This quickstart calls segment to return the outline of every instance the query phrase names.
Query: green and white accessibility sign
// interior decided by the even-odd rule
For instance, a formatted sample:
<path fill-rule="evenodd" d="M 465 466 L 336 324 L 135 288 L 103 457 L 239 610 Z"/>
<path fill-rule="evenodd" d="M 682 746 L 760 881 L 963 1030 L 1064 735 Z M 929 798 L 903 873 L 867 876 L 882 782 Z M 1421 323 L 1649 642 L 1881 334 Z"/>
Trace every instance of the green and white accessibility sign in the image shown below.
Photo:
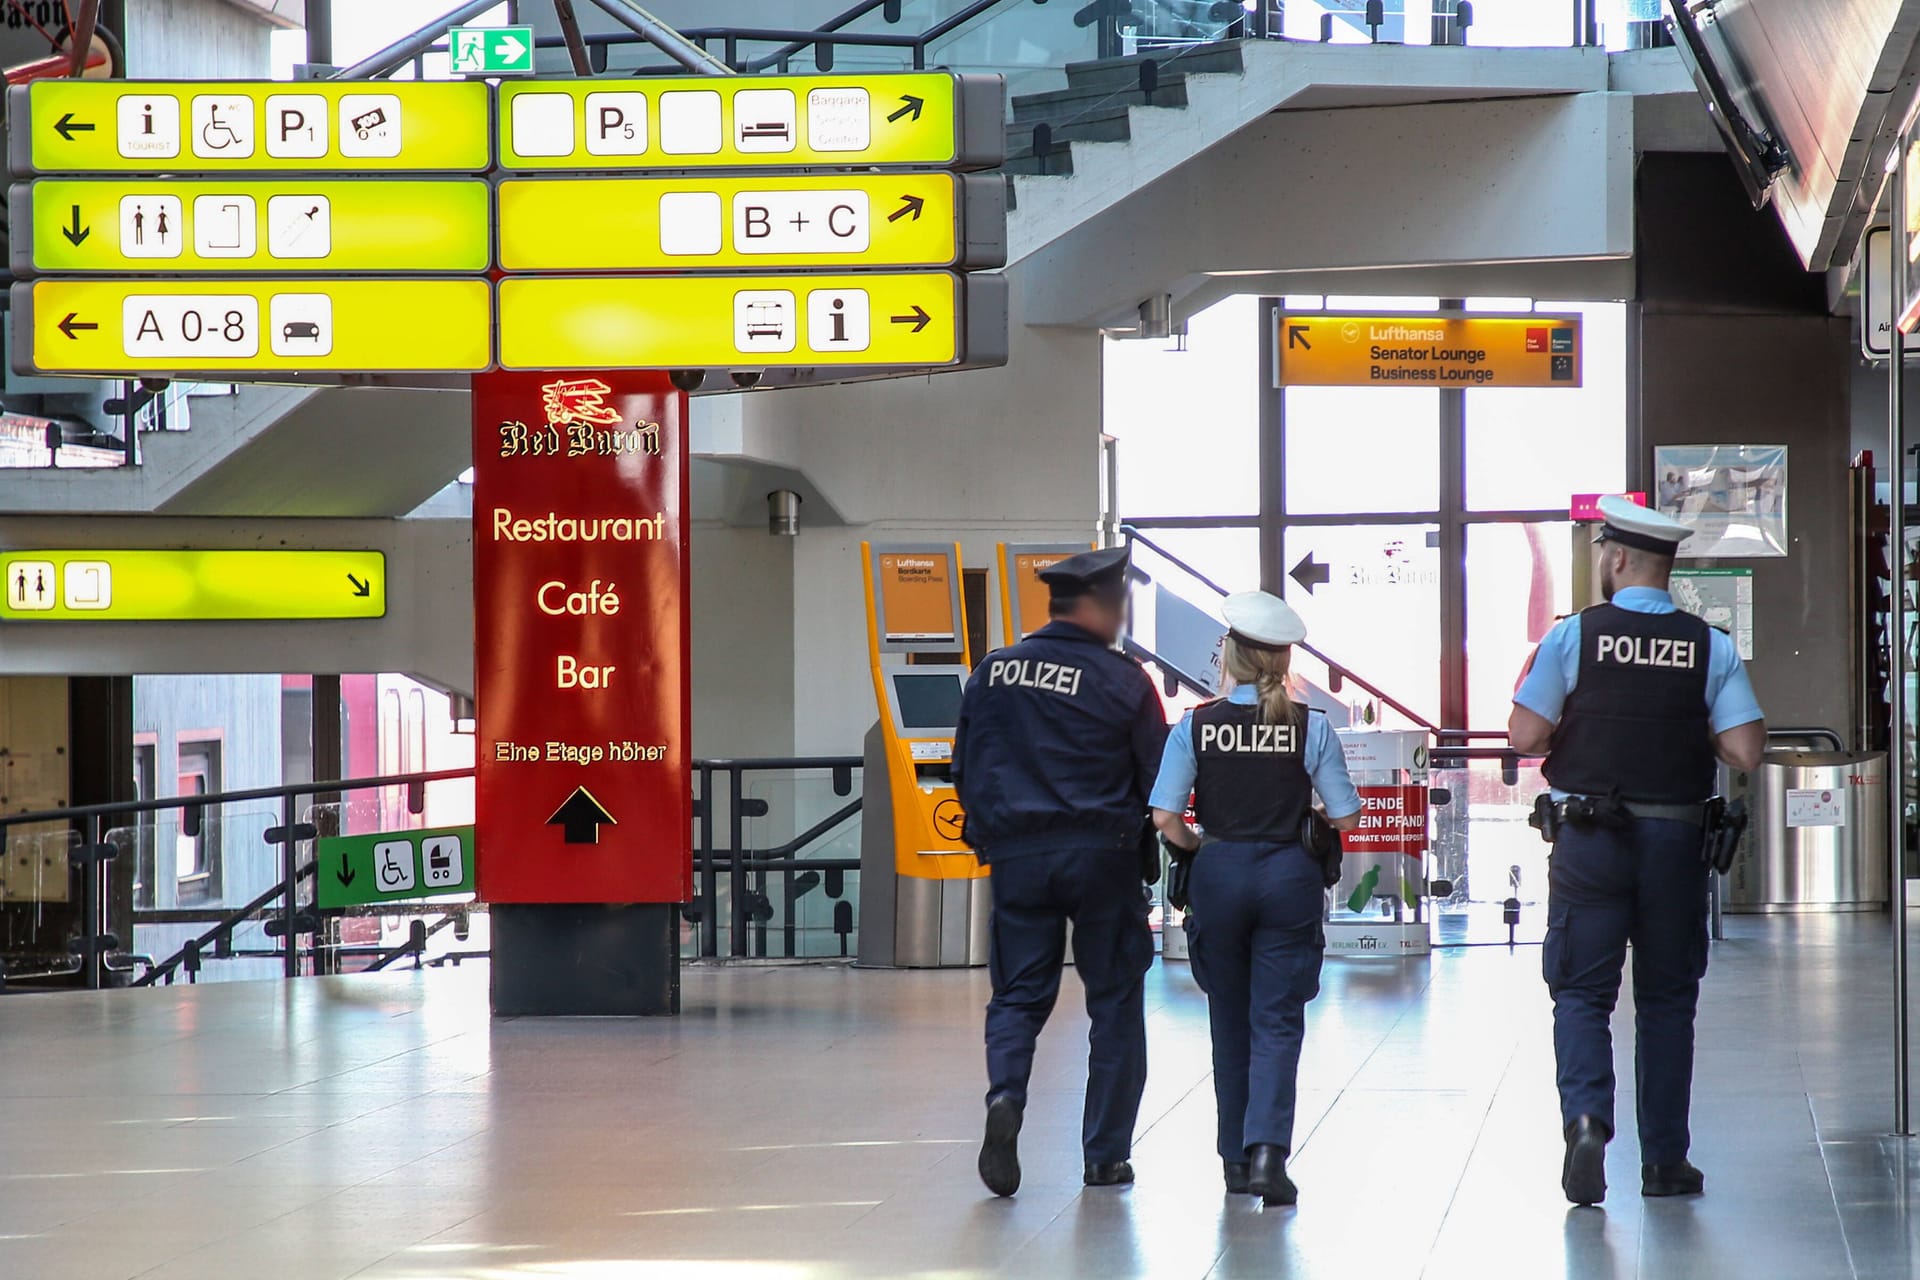
<path fill-rule="evenodd" d="M 452 72 L 457 75 L 486 76 L 532 75 L 534 44 L 533 28 L 528 25 L 483 27 L 452 27 L 449 33 L 449 49 Z"/>
<path fill-rule="evenodd" d="M 323 837 L 317 844 L 317 901 L 321 908 L 367 905 L 473 892 L 474 826 L 464 826 L 355 836 Z"/>

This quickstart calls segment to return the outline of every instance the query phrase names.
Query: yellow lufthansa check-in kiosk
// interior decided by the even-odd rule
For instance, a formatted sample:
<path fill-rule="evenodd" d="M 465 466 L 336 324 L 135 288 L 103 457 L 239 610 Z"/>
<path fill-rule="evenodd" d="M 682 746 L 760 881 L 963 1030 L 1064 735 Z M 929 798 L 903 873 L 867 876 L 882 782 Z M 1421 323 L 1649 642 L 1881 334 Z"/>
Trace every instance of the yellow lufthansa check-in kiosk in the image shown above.
<path fill-rule="evenodd" d="M 870 967 L 960 967 L 987 963 L 990 901 L 986 875 L 964 838 L 964 816 L 952 780 L 953 743 L 965 683 L 971 669 L 962 599 L 962 567 L 958 544 L 862 545 L 871 666 L 880 716 L 866 738 L 861 852 L 859 965 Z"/>
<path fill-rule="evenodd" d="M 1065 559 L 1094 549 L 1094 543 L 1090 542 L 1050 544 L 1000 543 L 998 549 L 1004 643 L 1010 646 L 1045 626 L 1050 619 L 1050 590 L 1038 574 Z"/>

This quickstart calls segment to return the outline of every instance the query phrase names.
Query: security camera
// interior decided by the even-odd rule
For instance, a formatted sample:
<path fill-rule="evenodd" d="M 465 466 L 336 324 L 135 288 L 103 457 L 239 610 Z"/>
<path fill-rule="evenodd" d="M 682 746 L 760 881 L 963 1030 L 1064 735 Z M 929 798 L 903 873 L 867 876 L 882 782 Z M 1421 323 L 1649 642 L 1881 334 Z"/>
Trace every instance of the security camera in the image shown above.
<path fill-rule="evenodd" d="M 757 370 L 734 370 L 730 375 L 732 381 L 736 386 L 744 389 L 753 387 L 759 384 L 763 376 L 763 371 Z"/>
<path fill-rule="evenodd" d="M 705 371 L 698 369 L 673 371 L 669 373 L 670 382 L 678 390 L 685 393 L 692 393 L 699 390 L 705 381 Z"/>

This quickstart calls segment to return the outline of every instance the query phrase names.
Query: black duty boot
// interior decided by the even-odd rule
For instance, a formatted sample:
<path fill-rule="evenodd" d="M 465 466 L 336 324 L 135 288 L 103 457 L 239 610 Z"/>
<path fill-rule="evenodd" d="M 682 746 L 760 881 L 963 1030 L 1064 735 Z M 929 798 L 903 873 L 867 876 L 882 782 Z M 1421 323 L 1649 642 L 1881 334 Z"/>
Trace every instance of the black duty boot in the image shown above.
<path fill-rule="evenodd" d="M 1592 1116 L 1582 1116 L 1566 1130 L 1566 1153 L 1563 1167 L 1562 1186 L 1569 1203 L 1581 1206 L 1597 1205 L 1604 1200 L 1606 1191 L 1605 1166 L 1605 1150 L 1611 1135 L 1607 1127 Z"/>
<path fill-rule="evenodd" d="M 978 1158 L 978 1172 L 985 1186 L 998 1197 L 1009 1197 L 1015 1194 L 1021 1183 L 1021 1171 L 1017 1151 L 1017 1137 L 1023 1121 L 1023 1110 L 1013 1099 L 1003 1096 L 990 1101 L 987 1110 L 984 1140 Z"/>
<path fill-rule="evenodd" d="M 1134 1172 L 1129 1161 L 1102 1163 L 1088 1161 L 1084 1167 L 1084 1185 L 1091 1187 L 1108 1187 L 1128 1185 L 1134 1182 Z"/>
<path fill-rule="evenodd" d="M 1685 1159 L 1676 1163 L 1660 1164 L 1642 1164 L 1643 1183 L 1642 1194 L 1647 1197 L 1663 1197 L 1701 1195 L 1704 1191 L 1704 1174 Z"/>
<path fill-rule="evenodd" d="M 1248 1187 L 1249 1192 L 1260 1196 L 1265 1204 L 1272 1206 L 1291 1206 L 1297 1203 L 1297 1189 L 1285 1170 L 1287 1152 L 1284 1148 L 1271 1144 L 1256 1144 L 1249 1148 Z"/>
<path fill-rule="evenodd" d="M 1246 1162 L 1223 1161 L 1223 1167 L 1226 1189 L 1229 1194 L 1248 1194 L 1250 1190 L 1250 1167 Z"/>

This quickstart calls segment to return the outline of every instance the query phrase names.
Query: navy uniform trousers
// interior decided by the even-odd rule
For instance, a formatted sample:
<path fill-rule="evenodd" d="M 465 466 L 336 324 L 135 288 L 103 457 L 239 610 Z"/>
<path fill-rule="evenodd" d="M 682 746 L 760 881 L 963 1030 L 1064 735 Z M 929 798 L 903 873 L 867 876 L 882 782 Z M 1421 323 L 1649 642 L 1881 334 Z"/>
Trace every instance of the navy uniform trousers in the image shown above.
<path fill-rule="evenodd" d="M 1218 1120 L 1217 1145 L 1222 1160 L 1244 1162 L 1250 1145 L 1271 1144 L 1291 1152 L 1295 1110 L 1297 1070 L 1305 1032 L 1305 1005 L 1317 996 L 1325 944 L 1325 897 L 1320 868 L 1297 843 L 1271 844 L 1209 841 L 1195 857 L 1191 873 L 1190 960 L 1196 980 L 1208 996 Z"/>
<path fill-rule="evenodd" d="M 1147 1072 L 1143 979 L 1152 962 L 1153 948 L 1139 858 L 1131 847 L 1031 855 L 991 863 L 992 902 L 990 969 L 993 992 L 985 1020 L 989 1100 L 1009 1096 L 1024 1108 L 1037 1038 L 1056 1003 L 1065 956 L 1067 920 L 1073 922 L 1074 961 L 1084 988 L 1091 1025 L 1083 1129 L 1084 1159 L 1092 1163 L 1127 1161 Z"/>
<path fill-rule="evenodd" d="M 1637 1121 L 1643 1163 L 1674 1164 L 1686 1158 L 1690 1143 L 1688 1119 L 1694 1054 L 1694 1022 L 1701 980 L 1707 968 L 1707 869 L 1701 856 L 1702 832 L 1698 825 L 1636 817 L 1620 830 L 1564 828 L 1550 858 L 1548 929 L 1543 955 L 1544 974 L 1553 998 L 1557 1078 L 1564 1125 L 1590 1115 L 1614 1130 L 1614 1057 L 1610 1029 L 1629 942 L 1633 949 Z"/>

